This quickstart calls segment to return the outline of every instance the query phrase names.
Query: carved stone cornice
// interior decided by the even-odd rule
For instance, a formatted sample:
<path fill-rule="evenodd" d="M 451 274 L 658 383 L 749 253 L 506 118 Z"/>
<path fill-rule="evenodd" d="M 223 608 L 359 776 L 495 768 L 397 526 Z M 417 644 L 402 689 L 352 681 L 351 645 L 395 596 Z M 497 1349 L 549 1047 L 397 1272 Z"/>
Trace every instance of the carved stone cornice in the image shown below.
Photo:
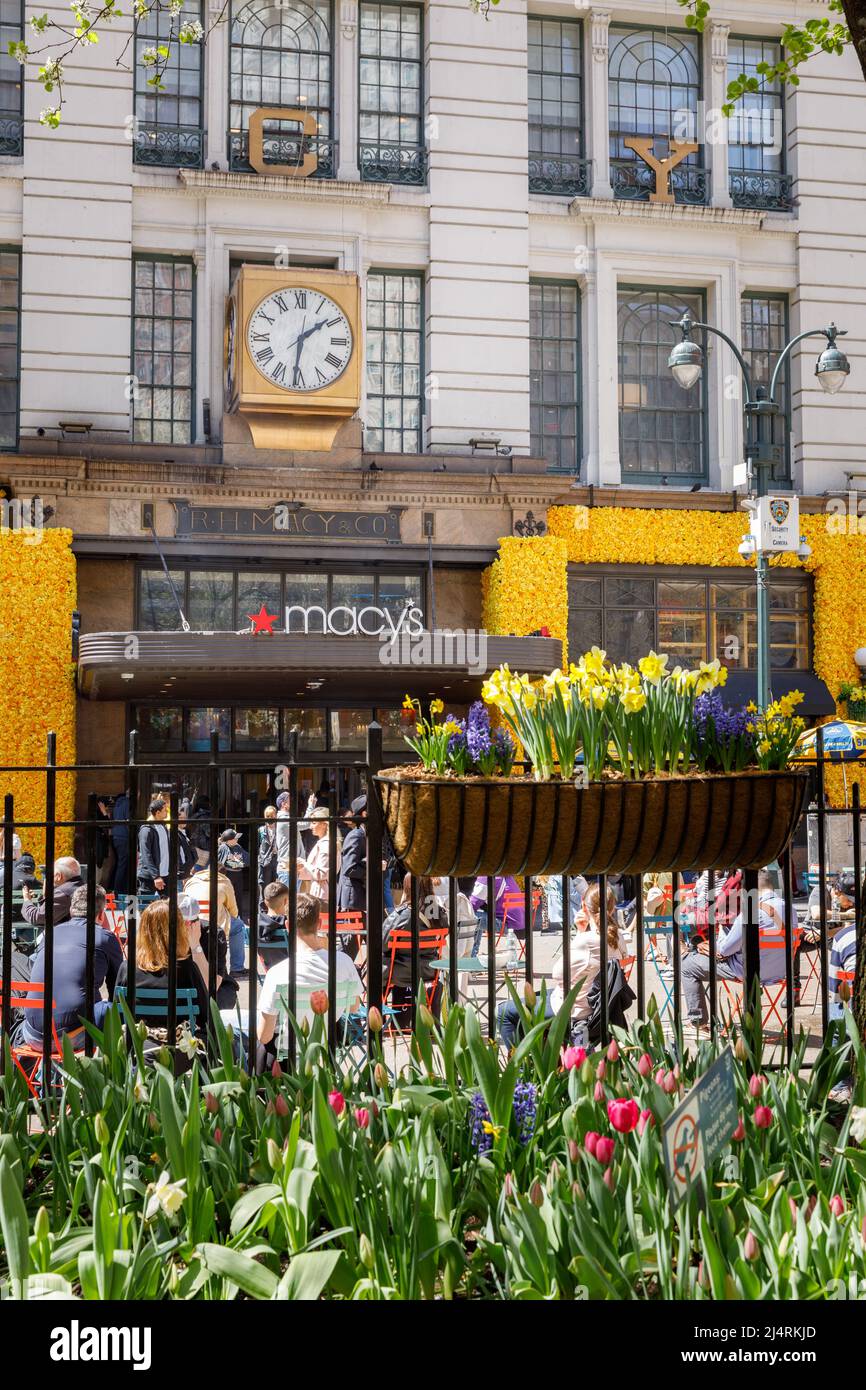
<path fill-rule="evenodd" d="M 355 37 L 358 21 L 358 5 L 357 0 L 341 0 L 339 13 L 341 31 L 344 38 L 351 41 Z"/>
<path fill-rule="evenodd" d="M 609 50 L 609 28 L 611 17 L 610 11 L 596 10 L 590 10 L 591 30 L 591 44 L 594 61 L 607 62 Z"/>
<path fill-rule="evenodd" d="M 728 64 L 728 42 L 731 29 L 730 24 L 714 21 L 710 24 L 711 57 L 712 67 L 715 72 L 726 73 Z"/>

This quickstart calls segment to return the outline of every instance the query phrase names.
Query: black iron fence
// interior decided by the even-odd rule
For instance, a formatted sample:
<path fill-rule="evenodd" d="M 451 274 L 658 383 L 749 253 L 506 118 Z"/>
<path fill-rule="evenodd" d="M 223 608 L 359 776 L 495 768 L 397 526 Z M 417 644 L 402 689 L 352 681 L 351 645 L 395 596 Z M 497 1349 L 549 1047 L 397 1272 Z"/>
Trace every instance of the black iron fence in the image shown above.
<path fill-rule="evenodd" d="M 93 1023 L 97 1000 L 92 964 L 96 950 L 98 839 L 107 829 L 92 793 L 84 818 L 57 820 L 58 781 L 81 772 L 113 779 L 128 794 L 129 816 L 110 823 L 115 832 L 128 831 L 129 850 L 124 883 L 113 885 L 123 912 L 122 943 L 129 965 L 124 997 L 136 1016 L 137 928 L 144 902 L 137 876 L 136 843 L 144 817 L 139 793 L 156 772 L 168 798 L 168 980 L 177 976 L 181 848 L 179 810 L 187 764 L 139 761 L 133 733 L 127 764 L 57 766 L 55 736 L 49 733 L 44 766 L 0 768 L 0 791 L 11 775 L 27 772 L 44 780 L 44 816 L 26 819 L 17 814 L 14 794 L 6 793 L 3 807 L 2 966 L 0 1066 L 9 1063 L 6 1041 L 13 1037 L 22 948 L 39 953 L 41 981 L 41 1055 L 29 1059 L 44 1080 L 55 1074 L 57 1061 L 54 1025 L 55 949 L 62 923 L 55 924 L 57 840 L 75 838 L 86 891 L 86 995 L 82 1017 Z M 710 873 L 702 884 L 705 920 L 695 910 L 695 889 L 676 873 L 655 884 L 655 906 L 650 913 L 643 874 L 634 875 L 630 957 L 621 963 L 633 989 L 638 1017 L 646 1017 L 651 998 L 674 1032 L 682 1019 L 684 960 L 699 936 L 705 957 L 710 1029 L 714 1034 L 761 994 L 761 928 L 757 870 L 742 873 L 737 904 L 742 926 L 741 1000 L 734 999 L 730 974 L 719 969 L 720 873 Z M 780 965 L 770 989 L 782 1054 L 791 1059 L 797 1028 L 795 1006 L 805 973 L 816 990 L 813 1008 L 820 1009 L 820 1037 L 827 1032 L 831 1016 L 829 954 L 835 914 L 829 885 L 840 869 L 853 877 L 853 905 L 843 922 L 860 920 L 863 830 L 859 786 L 853 785 L 850 806 L 836 810 L 825 805 L 823 752 L 820 739 L 808 812 L 807 859 L 800 879 L 819 890 L 816 911 L 804 910 L 811 960 L 802 957 L 803 927 L 798 919 L 792 851 L 786 851 L 777 865 L 777 896 L 784 904 L 784 925 L 775 944 Z M 541 990 L 558 974 L 567 994 L 572 975 L 572 880 L 566 875 L 560 883 L 561 916 L 548 946 L 540 933 L 540 886 L 530 875 L 521 884 L 523 927 L 519 958 L 503 963 L 498 948 L 507 922 L 493 909 L 499 885 L 492 876 L 480 885 L 488 907 L 469 955 L 458 931 L 458 895 L 471 887 L 452 878 L 439 885 L 449 921 L 435 968 L 450 999 L 461 997 L 461 975 L 484 1013 L 490 1038 L 497 1036 L 507 976 Z M 259 831 L 265 823 L 262 811 L 237 817 L 220 810 L 220 776 L 228 767 L 214 730 L 205 778 L 210 792 L 210 812 L 198 819 L 198 830 L 206 829 L 209 913 L 207 991 L 215 1001 L 218 959 L 219 836 L 227 823 L 242 831 L 249 847 L 248 1002 L 246 1038 L 238 1039 L 251 1072 L 256 1064 L 255 1035 L 259 993 Z M 387 839 L 377 798 L 368 793 L 366 823 L 365 1000 L 354 1031 L 355 1045 L 370 1044 L 369 1009 L 383 1010 L 383 930 Z M 288 759 L 277 771 L 289 799 L 282 816 L 288 847 L 287 892 L 288 1009 L 296 1016 L 298 827 L 307 820 L 300 803 L 302 771 L 295 737 Z M 321 904 L 327 915 L 327 1040 L 337 1054 L 342 1040 L 337 987 L 337 951 L 339 947 L 337 797 L 333 790 L 328 796 L 329 858 L 326 895 Z M 16 835 L 24 846 L 44 836 L 42 919 L 33 930 L 20 921 L 20 891 L 14 887 Z M 414 1022 L 422 977 L 419 884 L 413 879 L 409 890 L 408 1017 Z M 380 725 L 369 726 L 365 756 L 339 765 L 356 773 L 367 786 L 385 763 Z M 605 981 L 609 965 L 607 877 L 598 878 L 600 914 L 598 975 Z M 178 1008 L 176 991 L 168 989 L 164 1020 L 167 1039 L 177 1038 Z M 600 1041 L 609 1040 L 608 995 L 600 990 Z M 536 951 L 557 956 L 556 970 L 544 970 Z M 289 1066 L 296 1055 L 296 1038 L 289 1031 Z M 659 940 L 667 941 L 666 961 L 659 967 Z M 80 1045 L 91 1054 L 94 1042 L 88 1033 Z"/>

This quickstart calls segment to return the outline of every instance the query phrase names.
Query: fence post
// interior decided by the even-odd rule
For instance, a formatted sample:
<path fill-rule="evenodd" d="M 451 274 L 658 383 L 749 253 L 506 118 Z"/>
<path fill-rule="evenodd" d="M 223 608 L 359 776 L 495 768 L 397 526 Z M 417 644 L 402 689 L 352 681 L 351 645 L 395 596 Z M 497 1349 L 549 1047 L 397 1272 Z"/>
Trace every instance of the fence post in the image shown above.
<path fill-rule="evenodd" d="M 56 734 L 52 731 L 47 734 L 45 812 L 45 841 L 43 991 L 43 1086 L 46 1114 L 50 1117 L 52 1070 L 54 955 L 54 895 L 56 804 Z"/>
<path fill-rule="evenodd" d="M 97 806 L 96 793 L 91 793 L 88 798 L 88 821 L 85 832 L 85 852 L 87 868 L 86 891 L 87 895 L 86 910 L 86 929 L 85 958 L 88 963 L 93 961 L 95 950 L 96 874 L 96 828 Z M 86 969 L 85 992 L 85 1017 L 89 1023 L 94 1024 L 95 999 L 94 976 L 92 967 L 89 963 Z M 85 1040 L 85 1053 L 89 1058 L 93 1053 L 93 1037 L 86 1031 Z"/>
<path fill-rule="evenodd" d="M 367 774 L 367 956 L 367 980 L 368 1008 L 382 1009 L 382 928 L 384 913 L 383 872 L 382 866 L 383 850 L 383 822 L 382 811 L 374 785 L 374 777 L 381 769 L 383 761 L 382 748 L 382 726 L 374 720 L 367 728 L 366 752 Z M 376 1055 L 376 1036 L 368 1031 L 368 1047 L 371 1057 Z"/>
<path fill-rule="evenodd" d="M 137 913 L 137 818 L 139 791 L 139 775 L 137 765 L 138 739 L 137 730 L 131 730 L 129 737 L 127 788 L 128 803 L 127 826 L 127 854 L 126 913 L 128 970 L 127 991 L 127 1002 L 130 1012 L 134 1017 L 136 1004 Z"/>
<path fill-rule="evenodd" d="M 756 870 L 745 870 L 743 876 L 743 886 L 745 897 L 745 912 L 743 917 L 744 973 L 743 998 L 743 1018 L 757 1010 L 755 1029 L 749 1036 L 761 1038 L 760 955 L 759 912 L 757 900 L 757 886 L 758 876 Z M 760 1068 L 760 1054 L 755 1061 Z"/>
<path fill-rule="evenodd" d="M 4 852 L 3 857 L 4 873 L 3 888 L 2 971 L 2 996 L 0 1000 L 0 1076 L 5 1072 L 6 1041 L 10 1030 L 11 1018 L 12 919 L 14 824 L 14 799 L 12 793 L 6 793 L 4 801 Z"/>
<path fill-rule="evenodd" d="M 332 786 L 327 795 L 328 831 L 328 890 L 327 894 L 328 926 L 327 990 L 328 998 L 327 1032 L 329 1053 L 336 1058 L 337 1034 L 337 970 L 336 953 L 338 949 L 337 920 L 337 838 L 338 834 L 337 819 L 337 792 Z"/>
<path fill-rule="evenodd" d="M 209 766 L 210 819 L 209 823 L 208 902 L 208 987 L 209 1001 L 216 999 L 216 984 L 218 969 L 219 893 L 218 874 L 218 830 L 217 810 L 219 802 L 219 731 L 213 728 L 210 733 Z M 208 1055 L 213 1060 L 217 1060 L 217 1041 L 208 1019 L 206 1029 L 206 1036 L 208 1040 Z M 230 930 L 227 934 L 227 950 Z M 227 966 L 230 972 L 230 959 Z"/>
<path fill-rule="evenodd" d="M 168 978 L 169 982 L 167 1026 L 169 1042 L 173 1063 L 176 1055 L 177 1027 L 177 997 L 178 983 L 177 960 L 178 928 L 178 895 L 177 888 L 179 855 L 178 826 L 179 799 L 176 781 L 170 793 L 169 805 L 168 850 Z M 211 1036 L 210 1019 L 204 1019 L 206 1036 Z M 211 914 L 211 929 L 213 934 L 214 913 Z M 216 980 L 210 981 L 212 990 Z M 191 1026 L 190 1031 L 195 1033 L 195 1027 Z"/>
<path fill-rule="evenodd" d="M 826 1036 L 829 1025 L 829 985 L 828 976 L 829 946 L 826 895 L 827 870 L 826 859 L 826 821 L 823 731 L 820 725 L 816 731 L 816 792 L 819 874 L 819 948 L 821 972 L 821 1000 L 822 1036 Z"/>

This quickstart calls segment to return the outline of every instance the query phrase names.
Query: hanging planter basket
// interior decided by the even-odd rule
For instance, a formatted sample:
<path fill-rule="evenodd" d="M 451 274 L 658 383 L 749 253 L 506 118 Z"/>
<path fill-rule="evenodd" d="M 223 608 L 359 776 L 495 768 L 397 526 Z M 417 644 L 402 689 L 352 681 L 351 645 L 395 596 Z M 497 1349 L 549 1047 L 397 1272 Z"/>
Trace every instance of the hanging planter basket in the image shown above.
<path fill-rule="evenodd" d="M 788 846 L 805 806 L 809 774 L 799 770 L 603 781 L 578 788 L 572 782 L 513 779 L 440 779 L 411 775 L 413 769 L 390 769 L 375 776 L 374 783 L 395 853 L 412 874 L 443 876 L 557 874 L 670 871 L 712 868 L 758 869 L 772 862 Z"/>

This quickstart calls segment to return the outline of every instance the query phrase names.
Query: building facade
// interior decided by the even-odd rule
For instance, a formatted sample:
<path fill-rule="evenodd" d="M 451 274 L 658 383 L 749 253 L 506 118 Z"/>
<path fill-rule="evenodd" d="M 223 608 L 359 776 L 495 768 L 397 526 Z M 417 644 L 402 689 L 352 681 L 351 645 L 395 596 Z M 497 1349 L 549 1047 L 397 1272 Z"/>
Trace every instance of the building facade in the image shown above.
<path fill-rule="evenodd" d="M 866 88 L 853 56 L 812 62 L 796 89 L 762 81 L 730 122 L 721 116 L 728 80 L 776 59 L 783 23 L 822 11 L 804 0 L 716 1 L 705 35 L 691 33 L 673 4 L 504 0 L 484 17 L 462 1 L 391 4 L 370 0 L 206 0 L 180 17 L 203 24 L 205 42 L 172 46 L 160 89 L 148 85 L 144 59 L 180 21 L 167 11 L 132 32 L 121 20 L 67 70 L 60 129 L 38 124 L 46 94 L 4 57 L 0 163 L 1 470 L 12 497 L 35 497 L 73 535 L 82 633 L 77 744 L 82 762 L 123 758 L 132 727 L 146 751 L 205 759 L 212 726 L 231 757 L 279 754 L 291 729 L 321 762 L 360 747 L 364 722 L 377 710 L 397 748 L 402 671 L 384 681 L 375 665 L 275 646 L 271 670 L 245 662 L 251 616 L 263 608 L 286 641 L 288 608 L 419 610 L 423 626 L 474 631 L 490 623 L 482 579 L 505 537 L 543 537 L 564 508 L 670 509 L 688 520 L 737 511 L 733 472 L 744 456 L 743 388 L 733 354 L 709 337 L 702 382 L 685 393 L 666 367 L 683 312 L 727 332 L 762 385 L 789 336 L 837 320 L 852 369 L 844 397 L 826 397 L 813 374 L 819 339 L 799 344 L 781 376 L 773 485 L 815 513 L 866 476 Z M 579 536 L 568 543 L 567 610 L 496 628 L 503 636 L 540 631 L 628 656 L 655 644 L 686 660 L 719 655 L 747 679 L 755 664 L 754 597 L 735 547 L 725 567 L 685 543 L 674 564 L 584 559 Z M 325 449 L 299 428 L 298 396 L 260 432 L 236 399 L 230 356 L 249 325 L 227 319 L 227 304 L 253 268 L 269 268 L 274 288 L 349 276 L 360 295 L 350 341 L 360 369 L 357 405 L 340 415 Z M 816 667 L 813 579 L 791 568 L 773 581 L 773 666 L 794 684 Z M 178 633 L 182 614 L 194 634 L 235 634 L 244 647 L 154 648 L 150 675 L 102 637 Z M 412 673 L 411 692 L 466 702 L 479 683 L 464 661 L 457 686 L 428 670 Z M 4 28 L 13 39 L 23 16 L 10 8 Z M 525 661 L 543 664 L 554 649 L 533 648 Z"/>

